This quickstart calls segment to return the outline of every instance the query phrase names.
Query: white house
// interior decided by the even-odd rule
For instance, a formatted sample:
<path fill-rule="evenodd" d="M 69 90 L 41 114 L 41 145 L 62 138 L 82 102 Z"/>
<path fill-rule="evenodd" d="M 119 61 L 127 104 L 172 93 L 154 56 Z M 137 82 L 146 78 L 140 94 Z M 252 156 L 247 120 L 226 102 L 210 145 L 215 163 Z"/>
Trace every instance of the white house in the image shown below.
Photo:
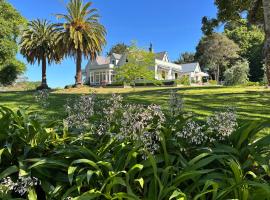
<path fill-rule="evenodd" d="M 189 76 L 191 82 L 201 82 L 203 77 L 209 75 L 202 72 L 199 63 L 192 63 L 179 65 L 171 62 L 169 60 L 167 52 L 161 52 L 159 53 L 155 53 L 155 67 L 152 67 L 153 70 L 155 70 L 155 79 L 160 80 L 174 80 L 178 79 L 182 76 Z M 99 85 L 112 84 L 114 81 L 115 72 L 114 69 L 125 64 L 128 60 L 126 55 L 114 54 L 106 57 L 99 56 L 93 61 L 89 61 L 85 69 L 86 78 L 86 82 L 90 83 L 90 85 Z"/>

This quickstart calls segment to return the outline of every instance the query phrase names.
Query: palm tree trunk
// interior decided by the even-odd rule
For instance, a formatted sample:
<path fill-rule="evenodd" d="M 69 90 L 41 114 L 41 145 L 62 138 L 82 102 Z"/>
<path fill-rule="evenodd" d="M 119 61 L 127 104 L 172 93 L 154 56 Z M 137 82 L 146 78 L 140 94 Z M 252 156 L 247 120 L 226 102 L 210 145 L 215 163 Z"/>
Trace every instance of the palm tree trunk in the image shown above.
<path fill-rule="evenodd" d="M 78 86 L 82 85 L 82 72 L 81 68 L 82 58 L 82 53 L 80 49 L 78 49 L 77 52 L 76 68 L 75 84 L 77 86 Z"/>
<path fill-rule="evenodd" d="M 264 15 L 265 25 L 265 36 L 266 34 L 265 43 L 265 50 L 264 48 L 265 53 L 265 57 L 266 73 L 267 78 L 268 82 L 268 86 L 270 86 L 270 1 L 268 0 L 263 0 Z"/>
<path fill-rule="evenodd" d="M 41 89 L 48 89 L 47 81 L 46 76 L 46 57 L 43 57 L 42 62 L 42 78 Z"/>

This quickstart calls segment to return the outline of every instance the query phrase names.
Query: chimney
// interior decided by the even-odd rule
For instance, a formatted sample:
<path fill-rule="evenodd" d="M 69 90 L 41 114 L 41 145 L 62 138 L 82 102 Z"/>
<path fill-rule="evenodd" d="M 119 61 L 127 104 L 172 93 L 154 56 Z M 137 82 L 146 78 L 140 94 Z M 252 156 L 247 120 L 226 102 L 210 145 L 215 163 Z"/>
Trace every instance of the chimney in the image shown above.
<path fill-rule="evenodd" d="M 150 43 L 149 52 L 153 53 L 153 47 L 152 43 Z"/>

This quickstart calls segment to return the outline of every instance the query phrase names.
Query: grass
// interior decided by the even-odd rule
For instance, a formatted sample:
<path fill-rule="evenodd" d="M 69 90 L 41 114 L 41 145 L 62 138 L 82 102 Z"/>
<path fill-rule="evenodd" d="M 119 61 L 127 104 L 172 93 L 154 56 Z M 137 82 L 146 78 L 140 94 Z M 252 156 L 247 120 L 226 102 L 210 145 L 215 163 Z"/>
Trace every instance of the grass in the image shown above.
<path fill-rule="evenodd" d="M 150 88 L 138 88 L 134 89 L 114 88 L 96 88 L 82 87 L 84 88 L 76 89 L 58 90 L 51 93 L 49 98 L 50 106 L 44 110 L 35 100 L 34 97 L 34 92 L 28 91 L 9 91 L 0 93 L 0 104 L 15 109 L 21 106 L 28 107 L 30 111 L 41 112 L 50 119 L 59 118 L 60 116 L 64 116 L 64 105 L 67 99 L 75 97 L 82 94 L 88 94 L 94 91 L 99 95 L 106 97 L 113 93 L 118 93 L 123 95 L 125 101 L 128 102 L 148 104 L 154 103 L 160 105 L 165 109 L 167 108 L 168 98 L 171 90 L 174 90 L 183 96 L 185 103 L 185 109 L 194 113 L 202 117 L 208 116 L 214 112 L 224 109 L 227 106 L 235 106 L 238 115 L 238 119 L 243 120 L 270 120 L 270 90 L 259 87 L 197 87 L 175 88 L 164 88 L 160 87 Z"/>

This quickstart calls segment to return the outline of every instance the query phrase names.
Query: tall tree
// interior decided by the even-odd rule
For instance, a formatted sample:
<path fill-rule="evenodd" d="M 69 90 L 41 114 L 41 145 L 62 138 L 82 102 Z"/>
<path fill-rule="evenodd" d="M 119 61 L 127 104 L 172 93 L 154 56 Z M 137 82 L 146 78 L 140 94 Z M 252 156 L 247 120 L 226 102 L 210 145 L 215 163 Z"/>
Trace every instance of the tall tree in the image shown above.
<path fill-rule="evenodd" d="M 127 45 L 123 43 L 119 43 L 117 44 L 112 46 L 108 53 L 106 54 L 109 56 L 113 54 L 114 53 L 118 54 L 122 54 L 127 53 L 128 49 L 128 45 Z"/>
<path fill-rule="evenodd" d="M 5 77 L 6 72 L 10 72 L 7 75 L 11 78 L 5 79 L 1 79 L 0 82 L 4 85 L 12 83 L 16 79 L 18 74 L 25 72 L 25 65 L 21 62 L 16 59 L 16 55 L 18 50 L 18 46 L 17 41 L 20 31 L 26 23 L 26 21 L 16 9 L 4 0 L 0 0 L 0 69 L 1 77 Z M 4 80 L 8 80 L 7 82 Z"/>
<path fill-rule="evenodd" d="M 238 20 L 244 15 L 246 14 L 248 19 L 249 23 L 258 24 L 264 26 L 265 33 L 264 58 L 265 56 L 266 73 L 268 81 L 268 85 L 270 86 L 270 0 L 234 0 L 230 1 L 226 0 L 215 0 L 215 3 L 218 9 L 217 19 L 216 20 L 221 23 Z M 215 26 L 219 23 L 212 19 L 208 19 L 204 17 L 203 20 L 204 24 L 202 29 L 207 33 L 211 32 L 211 27 Z"/>
<path fill-rule="evenodd" d="M 229 22 L 225 26 L 225 35 L 239 45 L 240 49 L 240 54 L 241 56 L 249 61 L 249 65 L 250 69 L 249 74 L 249 78 L 250 80 L 255 82 L 262 81 L 264 77 L 263 55 L 262 53 L 264 44 L 264 40 L 265 36 L 263 29 L 255 25 L 249 25 L 247 24 L 247 20 L 241 19 L 243 20 Z"/>
<path fill-rule="evenodd" d="M 38 19 L 39 20 L 34 20 L 29 22 L 27 28 L 23 32 L 21 39 L 20 45 L 21 49 L 21 53 L 27 60 L 29 63 L 34 64 L 37 60 L 38 64 L 42 63 L 42 80 L 41 85 L 38 89 L 48 89 L 46 73 L 47 62 L 49 65 L 53 62 L 60 62 L 61 58 L 57 50 L 57 43 L 59 39 L 59 36 L 56 31 L 53 24 L 51 24 L 47 21 Z"/>
<path fill-rule="evenodd" d="M 82 68 L 81 70 L 82 57 L 89 58 L 94 60 L 98 54 L 102 52 L 102 47 L 107 43 L 105 38 L 106 32 L 105 27 L 98 22 L 100 17 L 97 13 L 97 9 L 91 8 L 92 4 L 90 1 L 84 4 L 82 0 L 70 0 L 67 6 L 67 10 L 68 14 L 57 14 L 57 18 L 65 20 L 63 23 L 56 24 L 60 32 L 61 38 L 60 46 L 63 53 L 67 56 L 73 56 L 76 60 L 76 67 L 75 86 L 79 86 L 82 85 Z"/>
<path fill-rule="evenodd" d="M 178 64 L 182 64 L 195 62 L 195 53 L 191 52 L 185 52 L 181 54 L 178 60 L 177 59 L 174 63 Z"/>
<path fill-rule="evenodd" d="M 224 72 L 232 62 L 239 58 L 239 54 L 238 53 L 240 49 L 239 49 L 238 45 L 224 35 L 216 33 L 212 34 L 201 39 L 201 40 L 197 47 L 196 57 L 199 61 L 203 67 L 207 67 L 211 70 L 210 71 L 214 76 L 215 79 L 219 84 L 220 76 L 222 77 Z"/>

